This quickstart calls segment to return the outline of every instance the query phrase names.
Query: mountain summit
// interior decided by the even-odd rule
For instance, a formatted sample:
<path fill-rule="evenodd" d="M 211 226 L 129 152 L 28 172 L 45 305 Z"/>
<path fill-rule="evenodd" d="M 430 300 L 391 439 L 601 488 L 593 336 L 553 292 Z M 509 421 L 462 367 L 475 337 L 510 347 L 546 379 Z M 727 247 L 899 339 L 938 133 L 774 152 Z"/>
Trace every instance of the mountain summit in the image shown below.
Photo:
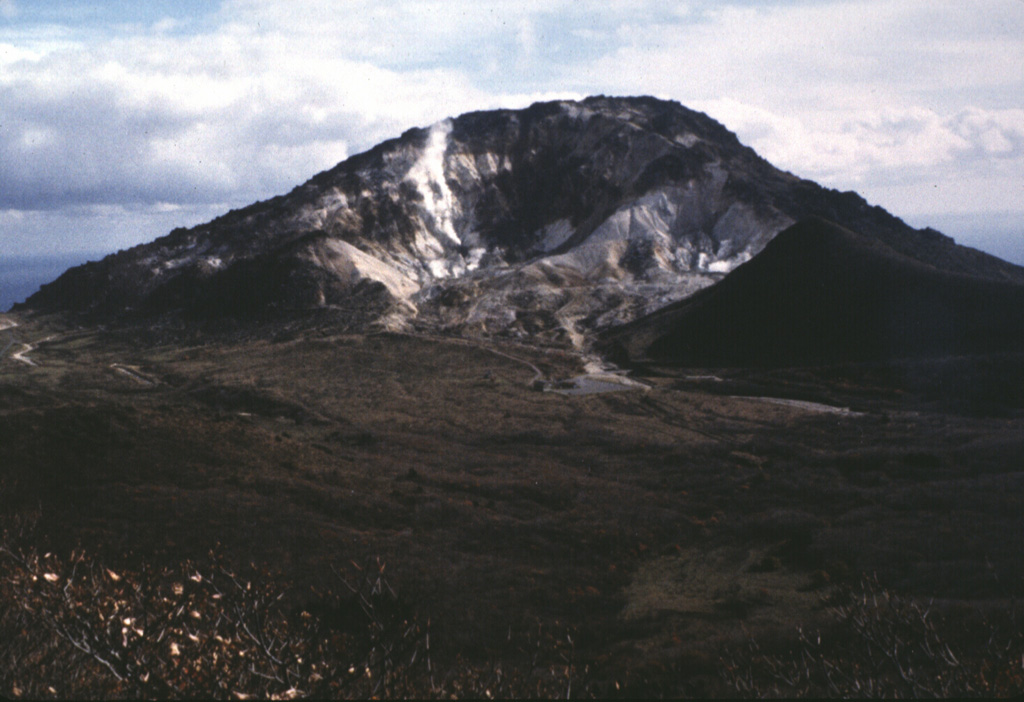
<path fill-rule="evenodd" d="M 827 218 L 931 269 L 981 278 L 1024 283 L 1024 269 L 960 245 L 933 230 L 916 230 L 855 194 L 829 190 L 771 166 L 715 120 L 675 103 L 649 98 L 600 98 L 539 103 L 526 109 L 474 112 L 407 132 L 318 175 L 286 195 L 255 204 L 191 229 L 178 229 L 157 240 L 71 270 L 30 298 L 23 307 L 40 311 L 72 311 L 107 318 L 162 315 L 252 317 L 311 309 L 334 310 L 350 324 L 523 336 L 582 346 L 587 332 L 627 322 L 698 292 L 762 251 L 778 232 L 811 215 Z"/>

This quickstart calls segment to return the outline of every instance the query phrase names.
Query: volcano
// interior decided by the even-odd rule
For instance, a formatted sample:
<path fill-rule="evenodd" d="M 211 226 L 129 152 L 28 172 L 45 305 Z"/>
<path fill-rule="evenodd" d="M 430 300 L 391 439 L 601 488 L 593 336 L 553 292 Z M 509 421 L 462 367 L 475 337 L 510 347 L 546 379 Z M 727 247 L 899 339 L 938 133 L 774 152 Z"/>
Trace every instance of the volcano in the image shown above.
<path fill-rule="evenodd" d="M 715 120 L 675 103 L 648 98 L 593 97 L 585 100 L 538 103 L 526 109 L 474 112 L 414 130 L 347 160 L 286 194 L 71 270 L 30 298 L 19 310 L 71 312 L 107 322 L 160 319 L 252 319 L 321 311 L 356 329 L 425 330 L 519 338 L 585 348 L 596 331 L 635 320 L 718 282 L 729 272 L 758 255 L 779 232 L 809 216 L 821 216 L 935 271 L 1024 284 L 1024 269 L 963 246 L 933 230 L 916 230 L 855 194 L 832 191 L 771 166 Z"/>

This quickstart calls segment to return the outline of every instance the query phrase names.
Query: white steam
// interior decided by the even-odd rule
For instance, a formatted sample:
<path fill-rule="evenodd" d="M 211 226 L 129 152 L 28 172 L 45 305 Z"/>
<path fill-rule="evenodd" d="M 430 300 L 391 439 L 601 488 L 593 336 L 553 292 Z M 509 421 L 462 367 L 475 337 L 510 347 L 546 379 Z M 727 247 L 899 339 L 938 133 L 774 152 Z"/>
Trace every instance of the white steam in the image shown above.
<path fill-rule="evenodd" d="M 445 155 L 448 144 L 448 137 L 452 129 L 452 121 L 446 120 L 436 124 L 431 127 L 427 142 L 420 157 L 410 169 L 406 177 L 408 181 L 412 182 L 423 197 L 425 211 L 428 218 L 432 219 L 433 229 L 436 234 L 441 234 L 457 246 L 463 244 L 453 225 L 454 207 L 454 199 L 445 177 Z"/>

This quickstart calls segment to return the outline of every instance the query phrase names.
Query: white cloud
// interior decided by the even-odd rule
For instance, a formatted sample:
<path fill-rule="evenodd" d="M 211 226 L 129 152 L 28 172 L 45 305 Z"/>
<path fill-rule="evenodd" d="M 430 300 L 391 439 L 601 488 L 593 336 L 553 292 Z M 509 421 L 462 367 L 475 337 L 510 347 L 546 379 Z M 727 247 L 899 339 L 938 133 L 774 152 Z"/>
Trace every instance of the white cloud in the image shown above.
<path fill-rule="evenodd" d="M 279 4 L 244 1 L 227 4 L 218 27 L 202 35 L 168 36 L 163 22 L 151 32 L 80 44 L 54 41 L 33 51 L 0 48 L 10 70 L 0 73 L 0 173 L 7 187 L 0 191 L 0 207 L 59 207 L 73 203 L 148 203 L 165 199 L 196 203 L 228 200 L 240 204 L 288 190 L 312 174 L 401 131 L 469 110 L 501 106 L 525 106 L 537 92 L 495 94 L 481 89 L 458 67 L 431 66 L 397 69 L 370 60 L 381 50 L 377 29 L 393 22 L 395 42 L 401 46 L 424 44 L 423 27 L 439 28 L 442 37 L 455 41 L 464 25 L 497 31 L 514 14 L 506 7 L 501 14 L 479 8 L 465 13 L 447 3 L 415 2 L 405 8 L 369 3 L 338 16 L 335 4 L 318 2 Z M 538 39 L 525 24 L 507 29 L 527 56 Z M 370 58 L 358 56 L 364 47 Z"/>
<path fill-rule="evenodd" d="M 151 206 L 97 205 L 65 207 L 60 209 L 40 210 L 0 209 L 0 260 L 21 255 L 72 254 L 95 258 L 106 252 L 111 252 L 162 236 L 175 227 L 195 225 L 209 220 L 225 212 L 230 205 L 222 202 L 205 205 L 184 205 L 168 203 L 157 203 Z"/>
<path fill-rule="evenodd" d="M 699 107 L 720 119 L 744 136 L 759 153 L 780 166 L 799 169 L 802 175 L 833 179 L 844 178 L 860 180 L 877 171 L 895 168 L 920 168 L 953 164 L 960 168 L 968 167 L 980 160 L 1024 158 L 1024 109 L 988 110 L 973 107 L 947 116 L 926 108 L 886 108 L 847 113 L 827 112 L 785 116 L 732 99 L 696 103 Z"/>
<path fill-rule="evenodd" d="M 0 173 L 6 186 L 0 196 L 8 206 L 55 206 L 64 201 L 149 201 L 178 197 L 194 203 L 263 196 L 288 188 L 345 157 L 353 141 L 362 149 L 413 124 L 445 117 L 453 105 L 462 110 L 491 101 L 454 71 L 424 70 L 401 73 L 348 59 L 313 60 L 280 36 L 243 41 L 231 32 L 185 40 L 150 36 L 143 39 L 116 40 L 90 50 L 56 51 L 37 59 L 21 57 L 0 78 Z"/>
<path fill-rule="evenodd" d="M 860 0 L 758 3 L 549 0 L 485 3 L 450 0 L 288 0 L 227 0 L 201 24 L 170 17 L 150 24 L 104 30 L 15 23 L 0 30 L 0 209 L 84 208 L 73 220 L 83 222 L 96 205 L 123 207 L 125 221 L 160 202 L 196 209 L 220 202 L 235 206 L 285 191 L 347 156 L 406 130 L 469 110 L 524 106 L 535 99 L 605 94 L 656 94 L 709 112 L 775 164 L 840 189 L 856 188 L 897 213 L 931 207 L 1021 210 L 1024 167 L 1024 117 L 1018 102 L 1024 86 L 1024 2 L 993 0 L 982 7 L 917 0 L 889 3 Z M 916 189 L 943 197 L 912 196 Z"/>
<path fill-rule="evenodd" d="M 925 108 L 881 109 L 850 113 L 823 112 L 786 116 L 734 100 L 716 100 L 696 105 L 733 128 L 746 142 L 775 165 L 835 188 L 855 189 L 898 214 L 1020 210 L 1020 203 L 1024 203 L 1024 109 L 990 110 L 972 107 L 947 116 Z"/>
<path fill-rule="evenodd" d="M 774 164 L 839 189 L 859 189 L 896 213 L 928 207 L 1024 210 L 1019 183 L 1024 182 L 1024 153 L 1021 149 L 1019 96 L 1024 88 L 1024 2 L 1005 0 L 980 6 L 912 0 L 896 3 L 851 0 L 832 2 L 768 3 L 741 6 L 701 3 L 684 20 L 625 24 L 618 29 L 619 46 L 588 66 L 567 68 L 565 81 L 602 82 L 608 92 L 668 95 L 716 117 Z M 936 183 L 961 183 L 956 193 Z M 928 198 L 923 193 L 943 190 L 943 198 Z M 917 187 L 923 195 L 908 199 Z"/>
<path fill-rule="evenodd" d="M 834 2 L 787 3 L 783 2 L 739 6 L 717 3 L 673 21 L 625 23 L 618 30 L 619 45 L 589 68 L 587 76 L 628 92 L 641 89 L 672 93 L 685 102 L 730 97 L 766 107 L 856 109 L 868 106 L 919 104 L 942 110 L 957 109 L 969 101 L 964 96 L 1024 83 L 1024 6 L 1015 0 L 989 3 L 982 12 L 978 6 L 915 0 L 884 4 L 871 0 L 838 0 Z M 1003 100 L 1013 100 L 1011 93 L 1004 93 Z"/>

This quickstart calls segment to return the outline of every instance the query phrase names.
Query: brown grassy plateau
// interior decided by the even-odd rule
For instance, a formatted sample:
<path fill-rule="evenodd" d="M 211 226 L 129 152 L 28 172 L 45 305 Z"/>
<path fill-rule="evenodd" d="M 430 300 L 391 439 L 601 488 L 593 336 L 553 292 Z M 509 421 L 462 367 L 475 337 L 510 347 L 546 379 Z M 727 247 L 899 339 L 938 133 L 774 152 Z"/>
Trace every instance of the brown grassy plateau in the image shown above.
<path fill-rule="evenodd" d="M 0 501 L 6 515 L 36 514 L 39 546 L 61 552 L 80 545 L 113 563 L 202 557 L 212 548 L 241 565 L 257 563 L 286 574 L 296 597 L 332 577 L 331 570 L 378 555 L 387 563 L 392 582 L 431 622 L 437 656 L 485 661 L 499 658 L 509 634 L 543 629 L 573 638 L 577 663 L 589 665 L 593 692 L 719 693 L 719 650 L 753 635 L 781 639 L 820 623 L 826 586 L 874 572 L 884 585 L 953 610 L 997 610 L 1023 594 L 1024 414 L 1017 409 L 951 405 L 888 381 L 899 368 L 736 372 L 720 380 L 649 371 L 649 389 L 575 396 L 532 390 L 533 363 L 552 379 L 577 375 L 580 361 L 568 352 L 502 343 L 391 334 L 355 335 L 312 324 L 275 337 L 139 343 L 131 334 L 69 329 L 41 318 L 1 333 L 30 342 L 57 334 L 27 355 L 37 366 L 0 358 Z M 810 400 L 853 410 L 836 412 L 739 395 Z"/>

